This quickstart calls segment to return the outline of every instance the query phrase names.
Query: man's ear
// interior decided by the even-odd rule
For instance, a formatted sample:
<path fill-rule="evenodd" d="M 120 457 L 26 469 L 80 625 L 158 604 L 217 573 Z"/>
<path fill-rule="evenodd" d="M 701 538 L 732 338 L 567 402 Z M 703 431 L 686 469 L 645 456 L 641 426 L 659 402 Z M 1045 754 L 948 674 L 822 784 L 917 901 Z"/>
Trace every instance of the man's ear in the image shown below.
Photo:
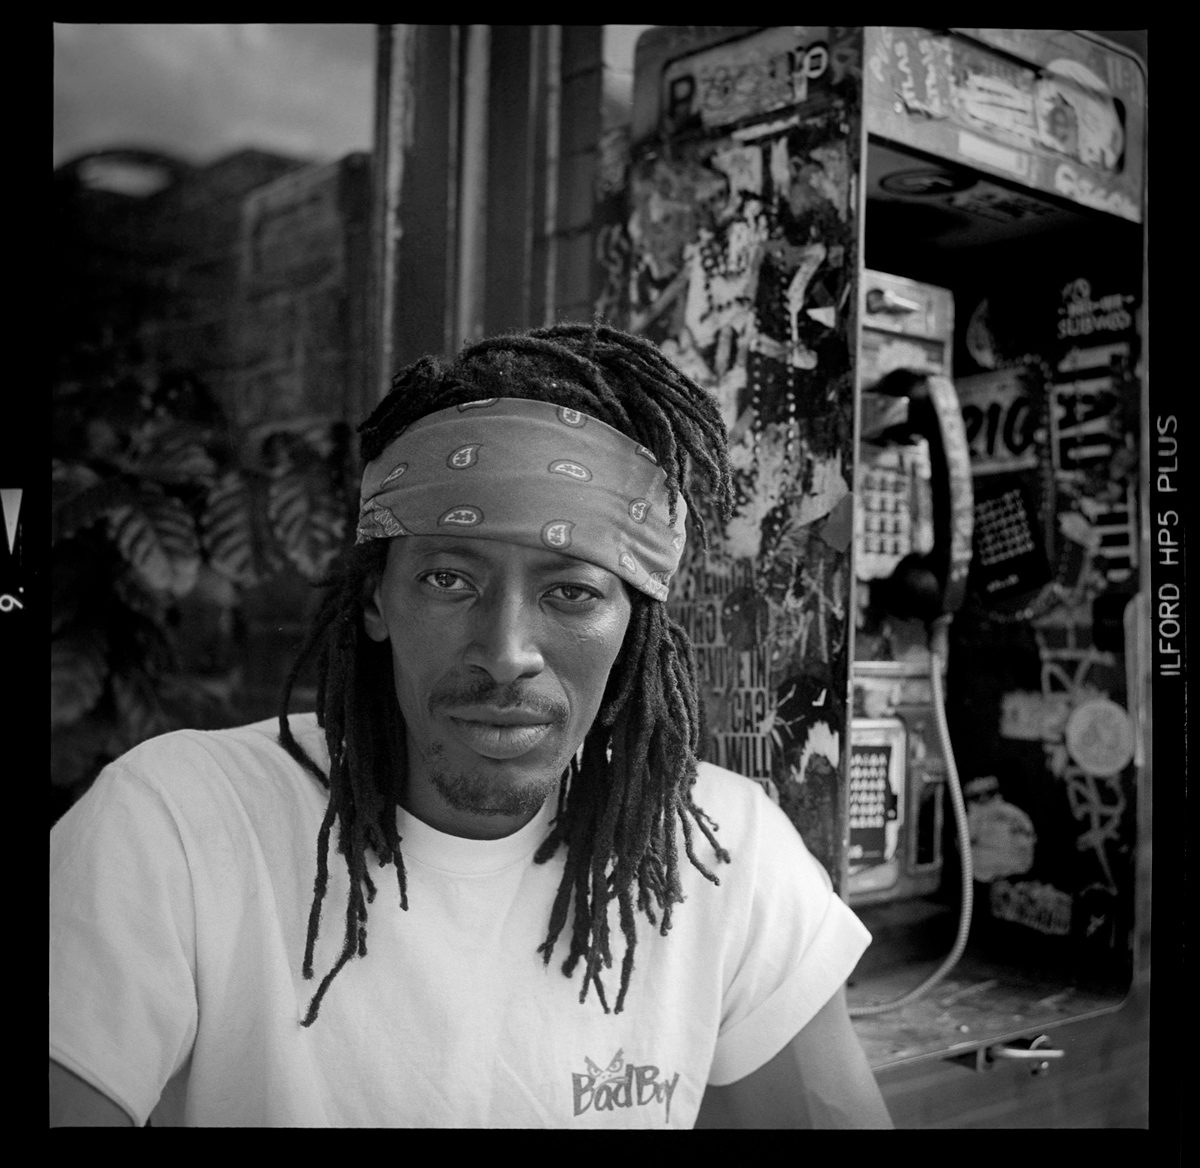
<path fill-rule="evenodd" d="M 381 592 L 381 576 L 376 572 L 364 583 L 362 598 L 364 628 L 368 637 L 374 641 L 383 643 L 389 639 L 387 624 L 382 611 Z"/>

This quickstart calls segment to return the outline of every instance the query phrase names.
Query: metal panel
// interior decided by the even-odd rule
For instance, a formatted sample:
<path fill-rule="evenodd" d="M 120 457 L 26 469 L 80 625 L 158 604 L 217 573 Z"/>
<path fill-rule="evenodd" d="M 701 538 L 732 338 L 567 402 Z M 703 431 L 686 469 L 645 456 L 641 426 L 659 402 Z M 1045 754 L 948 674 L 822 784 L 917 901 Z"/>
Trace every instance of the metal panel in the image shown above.
<path fill-rule="evenodd" d="M 1067 30 L 956 29 L 951 32 L 918 28 L 886 27 L 867 29 L 865 109 L 869 133 L 1134 222 L 1141 222 L 1145 123 L 1145 81 L 1136 57 Z"/>
<path fill-rule="evenodd" d="M 844 878 L 854 385 L 861 153 L 861 29 L 790 27 L 761 29 L 659 29 L 639 42 L 635 81 L 634 137 L 629 196 L 629 321 L 717 397 L 729 428 L 738 500 L 734 517 L 705 556 L 694 541 L 677 582 L 673 613 L 695 642 L 708 719 L 710 760 L 759 780 L 782 806 L 840 888 Z"/>

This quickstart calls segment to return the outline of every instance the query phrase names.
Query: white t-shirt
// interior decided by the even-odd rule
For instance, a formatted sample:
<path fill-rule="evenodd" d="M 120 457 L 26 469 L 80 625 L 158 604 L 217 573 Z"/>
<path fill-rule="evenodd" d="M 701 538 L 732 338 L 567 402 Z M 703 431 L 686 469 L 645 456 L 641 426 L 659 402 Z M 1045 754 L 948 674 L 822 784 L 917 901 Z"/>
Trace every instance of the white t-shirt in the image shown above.
<path fill-rule="evenodd" d="M 327 792 L 277 745 L 275 720 L 231 730 L 175 732 L 143 744 L 112 764 L 51 832 L 51 1056 L 123 1107 L 137 1123 L 246 1126 L 691 1127 L 707 1083 L 727 1084 L 748 1075 L 779 1052 L 845 981 L 870 939 L 788 821 L 752 780 L 702 764 L 694 798 L 716 822 L 733 863 L 719 863 L 698 829 L 695 852 L 722 881 L 716 888 L 695 871 L 679 846 L 685 897 L 665 938 L 639 911 L 634 969 L 623 1012 L 605 1014 L 593 988 L 581 1005 L 582 962 L 568 981 L 560 969 L 569 947 L 570 917 L 548 967 L 538 954 L 563 866 L 562 852 L 545 865 L 531 860 L 554 815 L 553 799 L 528 825 L 506 838 L 480 841 L 448 836 L 399 811 L 410 910 L 401 911 L 395 869 L 367 860 L 378 894 L 369 908 L 366 957 L 351 959 L 334 980 L 311 1027 L 300 1026 L 314 991 L 342 949 L 349 878 L 334 835 L 312 981 L 300 973 Z M 312 715 L 290 719 L 298 739 L 323 766 L 328 754 Z M 624 944 L 613 909 L 613 966 L 603 977 L 610 1007 L 615 1003 Z"/>

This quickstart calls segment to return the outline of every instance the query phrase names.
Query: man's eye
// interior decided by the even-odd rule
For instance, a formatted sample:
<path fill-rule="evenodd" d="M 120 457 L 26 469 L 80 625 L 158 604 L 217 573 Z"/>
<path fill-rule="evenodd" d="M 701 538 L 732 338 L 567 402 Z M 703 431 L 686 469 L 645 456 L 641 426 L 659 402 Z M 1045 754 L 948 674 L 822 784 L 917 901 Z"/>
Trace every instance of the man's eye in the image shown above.
<path fill-rule="evenodd" d="M 550 590 L 550 594 L 553 598 L 574 604 L 578 604 L 598 598 L 598 592 L 586 586 L 573 584 L 560 584 Z"/>
<path fill-rule="evenodd" d="M 423 582 L 430 584 L 435 590 L 445 592 L 458 592 L 466 590 L 468 586 L 463 577 L 456 572 L 448 571 L 432 571 L 423 574 L 420 578 Z"/>

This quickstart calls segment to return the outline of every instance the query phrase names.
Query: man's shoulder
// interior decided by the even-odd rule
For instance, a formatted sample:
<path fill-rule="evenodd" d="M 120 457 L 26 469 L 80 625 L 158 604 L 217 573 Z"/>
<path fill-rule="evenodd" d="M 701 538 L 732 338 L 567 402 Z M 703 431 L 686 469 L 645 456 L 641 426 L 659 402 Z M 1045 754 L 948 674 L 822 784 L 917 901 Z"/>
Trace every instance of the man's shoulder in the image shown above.
<path fill-rule="evenodd" d="M 119 762 L 135 763 L 164 756 L 226 751 L 256 752 L 279 747 L 279 720 L 273 717 L 250 723 L 213 729 L 179 728 L 151 737 L 132 747 L 120 757 Z M 293 734 L 300 743 L 306 747 L 312 739 L 315 727 L 315 714 L 289 716 L 289 723 Z"/>
<path fill-rule="evenodd" d="M 711 763 L 699 762 L 696 781 L 691 793 L 693 802 L 708 818 L 719 826 L 718 837 L 723 845 L 740 850 L 746 842 L 760 839 L 766 822 L 777 810 L 763 785 L 754 779 Z"/>
<path fill-rule="evenodd" d="M 251 776 L 276 775 L 281 778 L 290 778 L 301 768 L 280 743 L 278 718 L 271 718 L 236 726 L 214 729 L 177 729 L 148 739 L 130 749 L 106 769 L 112 774 L 137 777 L 160 789 L 190 787 L 207 776 L 215 780 L 234 779 L 241 783 Z M 325 763 L 323 736 L 313 714 L 290 716 L 289 727 L 298 744 L 322 767 Z"/>
<path fill-rule="evenodd" d="M 698 764 L 694 793 L 696 802 L 704 806 L 705 800 L 735 807 L 751 808 L 765 799 L 769 802 L 765 787 L 757 780 L 708 762 L 702 761 Z"/>
<path fill-rule="evenodd" d="M 790 855 L 807 849 L 799 830 L 779 804 L 772 784 L 734 772 L 710 763 L 701 762 L 698 767 L 696 783 L 692 793 L 694 802 L 708 817 L 719 825 L 718 837 L 724 845 L 741 850 L 749 846 L 765 855 Z"/>

